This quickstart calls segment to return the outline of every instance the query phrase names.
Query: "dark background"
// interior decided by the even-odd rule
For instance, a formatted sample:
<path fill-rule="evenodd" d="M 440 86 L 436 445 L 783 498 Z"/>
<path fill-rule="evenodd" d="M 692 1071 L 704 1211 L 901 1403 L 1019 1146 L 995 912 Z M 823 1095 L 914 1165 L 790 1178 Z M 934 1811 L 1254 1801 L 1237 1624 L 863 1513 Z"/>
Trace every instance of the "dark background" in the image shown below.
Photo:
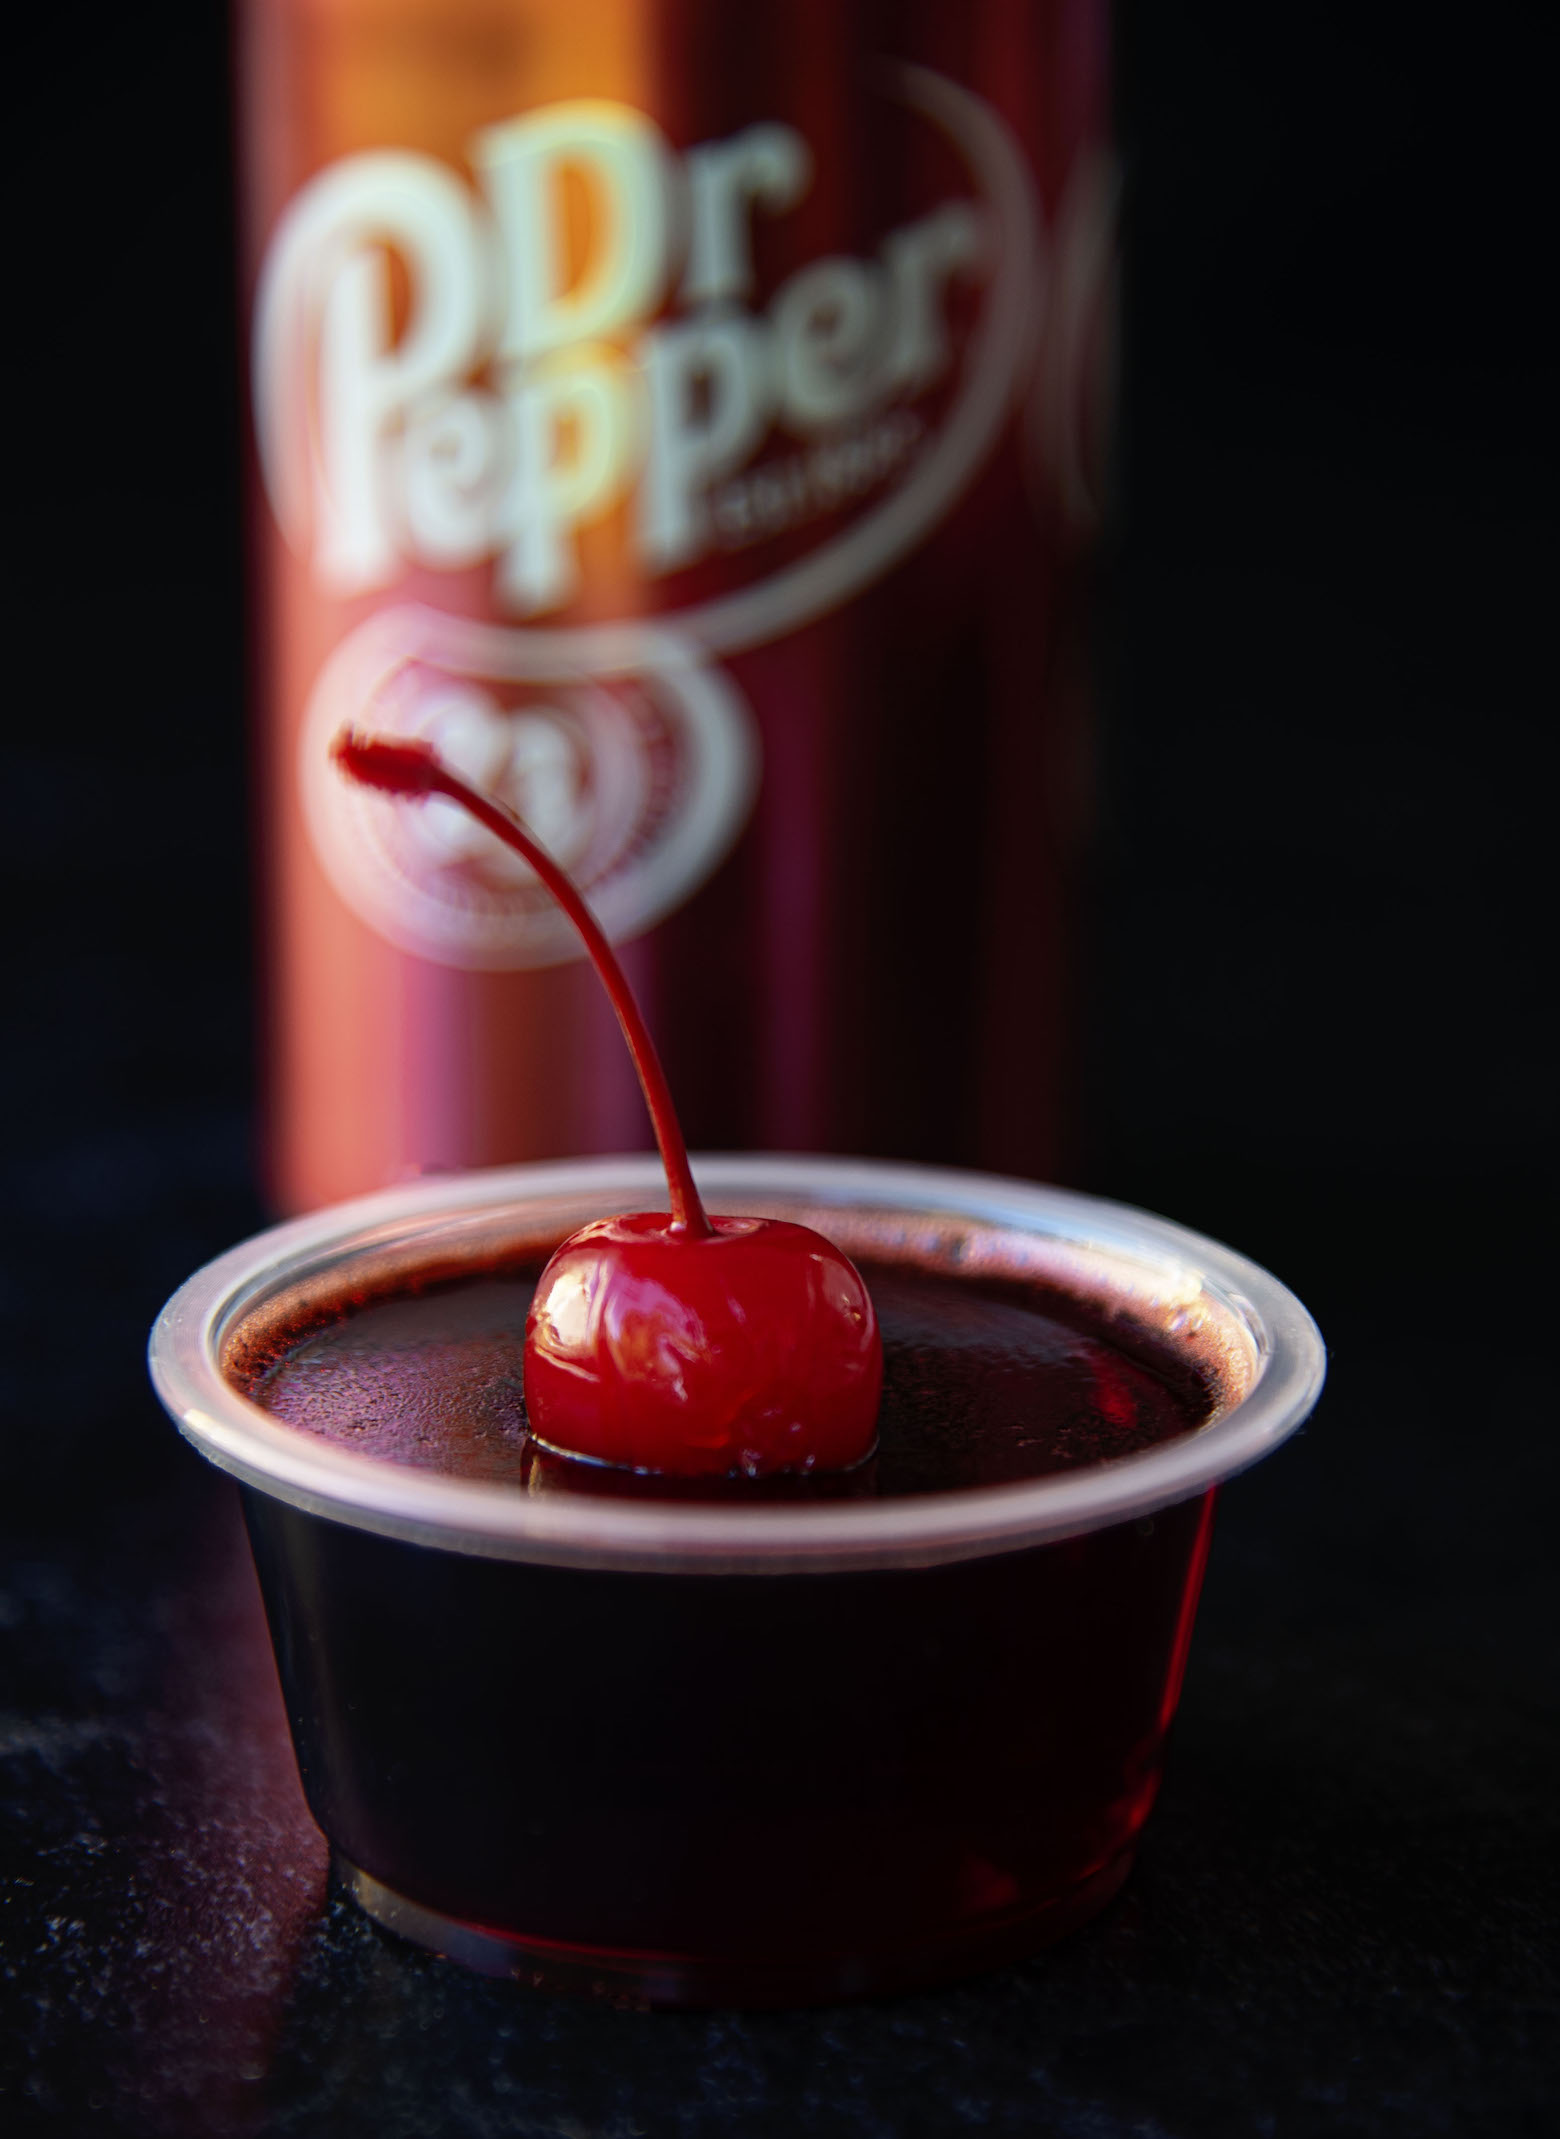
<path fill-rule="evenodd" d="M 651 2019 L 527 1999 L 394 1947 L 319 1889 L 317 1847 L 294 1802 L 227 1493 L 170 1434 L 142 1384 L 143 1335 L 160 1300 L 192 1267 L 254 1224 L 236 380 L 223 11 L 184 0 L 150 11 L 55 8 L 10 44 L 8 516 L 13 532 L 4 826 L 8 934 L 0 1636 L 0 2114 L 46 2131 L 673 2134 L 1538 2134 L 1554 2115 L 1556 1772 L 1553 1365 L 1544 1342 L 1552 1071 L 1539 1047 L 1551 804 L 1537 753 L 1554 609 L 1550 171 L 1555 70 L 1537 9 L 1467 11 L 1456 29 L 1358 8 L 1125 7 L 1120 102 L 1128 172 L 1123 508 L 1104 628 L 1103 810 L 1092 899 L 1085 1181 L 1234 1240 L 1297 1286 L 1332 1340 L 1332 1383 L 1314 1427 L 1277 1463 L 1227 1493 L 1167 1789 L 1128 1892 L 1096 1926 L 1028 1966 L 951 1993 L 816 2015 Z"/>

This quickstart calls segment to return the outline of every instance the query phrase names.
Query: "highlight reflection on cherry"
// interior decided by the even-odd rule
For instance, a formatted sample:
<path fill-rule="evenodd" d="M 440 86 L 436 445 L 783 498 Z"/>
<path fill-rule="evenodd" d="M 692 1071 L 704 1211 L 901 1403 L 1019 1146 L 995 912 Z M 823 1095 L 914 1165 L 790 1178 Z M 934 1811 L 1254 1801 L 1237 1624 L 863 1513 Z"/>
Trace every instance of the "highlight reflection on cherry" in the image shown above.
<path fill-rule="evenodd" d="M 528 1319 L 524 1366 L 527 1413 L 536 1438 L 560 1452 L 626 1468 L 685 1477 L 845 1468 L 865 1458 L 874 1443 L 882 1369 L 881 1341 L 867 1288 L 848 1258 L 818 1233 L 794 1223 L 753 1217 L 706 1216 L 658 1056 L 617 959 L 573 883 L 506 807 L 468 785 L 426 743 L 360 736 L 349 729 L 338 738 L 332 753 L 344 772 L 366 785 L 416 801 L 436 793 L 456 802 L 527 861 L 578 930 L 616 1012 L 642 1085 L 667 1175 L 670 1210 L 595 1220 L 563 1242 L 541 1275 Z"/>

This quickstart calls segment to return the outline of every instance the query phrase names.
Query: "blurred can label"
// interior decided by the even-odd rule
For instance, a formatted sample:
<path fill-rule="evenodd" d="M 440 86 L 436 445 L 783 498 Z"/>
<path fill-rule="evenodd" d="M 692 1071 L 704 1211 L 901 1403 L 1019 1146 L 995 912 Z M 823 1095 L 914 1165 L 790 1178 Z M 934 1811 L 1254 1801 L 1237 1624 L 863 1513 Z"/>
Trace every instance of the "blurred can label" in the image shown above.
<path fill-rule="evenodd" d="M 329 740 L 348 719 L 431 737 L 462 768 L 508 797 L 577 877 L 612 934 L 647 941 L 637 972 L 673 1057 L 686 1051 L 659 994 L 732 1022 L 724 1101 L 692 1112 L 696 1140 L 834 1143 L 850 1137 L 846 1078 L 876 1072 L 903 1004 L 852 1035 L 851 975 L 883 957 L 845 849 L 901 873 L 905 846 L 962 797 L 947 857 L 989 847 L 993 782 L 1028 781 L 1048 838 L 1068 838 L 1033 740 L 1059 730 L 1044 675 L 1069 626 L 1050 612 L 1090 514 L 1108 167 L 1102 155 L 1103 37 L 1093 4 L 976 4 L 957 26 L 910 8 L 754 7 L 739 29 L 712 5 L 590 0 L 249 0 L 244 30 L 262 708 L 270 791 L 273 1170 L 280 1201 L 302 1204 L 425 1166 L 641 1141 L 602 1019 L 574 987 L 577 944 L 523 866 L 441 804 L 410 812 L 349 789 L 329 769 Z M 981 1144 L 986 1011 L 972 983 L 962 1062 L 898 1146 Z M 897 745 L 982 761 L 891 783 L 924 791 L 899 828 L 881 826 L 874 760 Z M 946 895 L 968 909 L 971 965 L 991 961 L 990 890 L 953 880 Z M 999 764 L 1014 694 L 1027 695 L 1034 737 Z M 991 623 L 996 584 L 1036 612 L 1027 631 Z M 927 727 L 925 693 L 958 677 L 964 702 Z M 724 917 L 691 911 L 724 878 L 733 902 Z M 1056 929 L 1065 887 L 1052 869 L 1041 925 Z M 943 578 L 926 561 L 953 536 L 962 554 Z"/>

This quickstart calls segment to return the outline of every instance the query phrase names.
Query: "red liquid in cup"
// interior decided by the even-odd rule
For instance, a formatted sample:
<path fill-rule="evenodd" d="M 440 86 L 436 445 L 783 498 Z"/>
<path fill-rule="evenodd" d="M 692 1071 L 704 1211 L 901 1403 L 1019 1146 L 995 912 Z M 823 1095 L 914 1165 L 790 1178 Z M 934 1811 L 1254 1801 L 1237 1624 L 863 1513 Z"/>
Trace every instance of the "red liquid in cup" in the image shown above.
<path fill-rule="evenodd" d="M 1092 1912 L 1120 1880 L 1156 1791 L 1208 1543 L 1213 1494 L 1075 1539 L 948 1565 L 820 1574 L 671 1574 L 532 1565 L 433 1550 L 338 1525 L 252 1492 L 246 1501 L 306 1789 L 345 1864 L 442 1919 L 453 1951 L 463 1926 L 495 1934 L 523 1970 L 682 2001 L 792 1999 L 915 1982 L 1024 1951 Z M 237 1333 L 229 1373 L 279 1419 L 395 1462 L 547 1493 L 804 1502 L 954 1491 L 1111 1461 L 1197 1428 L 1218 1392 L 1191 1356 L 1047 1288 L 865 1261 L 885 1345 L 885 1391 L 876 1456 L 850 1475 L 699 1486 L 604 1471 L 537 1452 L 526 1439 L 519 1364 L 534 1261 L 494 1263 L 457 1281 L 357 1283 Z"/>

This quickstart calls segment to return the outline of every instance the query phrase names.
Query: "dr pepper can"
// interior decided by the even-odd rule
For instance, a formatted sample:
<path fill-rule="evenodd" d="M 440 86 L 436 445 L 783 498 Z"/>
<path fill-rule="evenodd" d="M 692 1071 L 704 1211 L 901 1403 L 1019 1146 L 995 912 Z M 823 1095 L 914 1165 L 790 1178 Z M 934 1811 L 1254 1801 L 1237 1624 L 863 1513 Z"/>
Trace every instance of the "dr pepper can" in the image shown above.
<path fill-rule="evenodd" d="M 566 924 L 525 868 L 441 801 L 410 809 L 348 786 L 327 755 L 344 724 L 423 736 L 509 801 L 573 874 L 626 959 L 695 1146 L 884 1153 L 1039 1175 L 1055 1170 L 1068 1115 L 1070 886 L 1086 809 L 1089 563 L 1107 426 L 1112 180 L 1104 0 L 239 0 L 237 65 L 250 371 L 252 636 L 262 835 L 268 1174 L 275 1203 L 301 1210 L 420 1171 L 643 1146 L 648 1127 L 610 1011 Z"/>

